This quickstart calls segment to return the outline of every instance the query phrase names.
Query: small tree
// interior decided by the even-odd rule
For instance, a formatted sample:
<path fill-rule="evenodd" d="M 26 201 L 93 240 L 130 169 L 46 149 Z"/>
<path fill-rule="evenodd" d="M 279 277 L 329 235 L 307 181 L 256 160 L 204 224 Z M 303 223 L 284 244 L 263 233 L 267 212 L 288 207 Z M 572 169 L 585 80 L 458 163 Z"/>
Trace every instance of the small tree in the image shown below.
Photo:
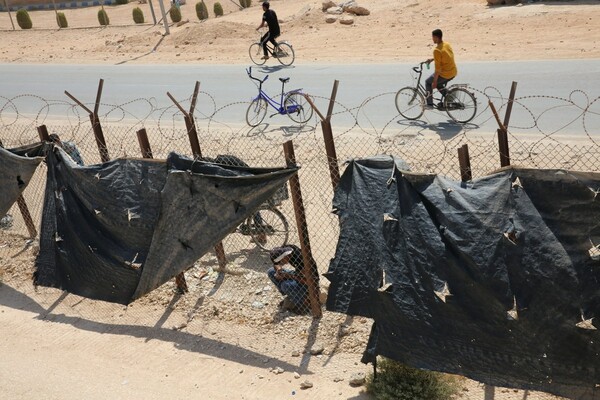
<path fill-rule="evenodd" d="M 172 6 L 169 11 L 169 13 L 171 20 L 175 23 L 177 23 L 181 21 L 182 17 L 180 9 L 175 6 Z"/>
<path fill-rule="evenodd" d="M 218 2 L 217 1 L 214 5 L 214 13 L 216 17 L 223 16 L 224 12 L 223 11 L 222 5 Z"/>
<path fill-rule="evenodd" d="M 240 0 L 241 6 L 244 8 L 249 8 L 251 5 L 251 1 L 253 0 Z"/>
<path fill-rule="evenodd" d="M 19 9 L 16 14 L 17 23 L 21 29 L 31 29 L 32 27 L 32 21 L 26 9 Z"/>
<path fill-rule="evenodd" d="M 143 12 L 140 7 L 135 7 L 134 9 L 133 7 L 132 13 L 133 19 L 136 24 L 140 24 L 144 23 L 144 16 Z"/>
<path fill-rule="evenodd" d="M 115 0 L 115 4 L 118 5 L 124 5 L 129 3 L 129 0 Z"/>
<path fill-rule="evenodd" d="M 458 392 L 460 388 L 458 380 L 448 375 L 409 367 L 389 359 L 382 358 L 378 363 L 378 372 L 376 381 L 373 378 L 373 374 L 370 374 L 367 380 L 367 392 L 371 393 L 376 400 L 445 400 L 452 399 Z"/>
<path fill-rule="evenodd" d="M 204 20 L 209 18 L 207 7 L 204 1 L 199 1 L 201 2 L 196 3 L 196 13 L 199 20 Z"/>
<path fill-rule="evenodd" d="M 98 12 L 98 20 L 100 25 L 105 26 L 109 25 L 109 18 L 104 8 L 101 8 Z"/>
<path fill-rule="evenodd" d="M 60 29 L 61 28 L 66 28 L 68 27 L 68 23 L 65 14 L 61 12 L 58 12 L 56 16 L 57 23 Z"/>

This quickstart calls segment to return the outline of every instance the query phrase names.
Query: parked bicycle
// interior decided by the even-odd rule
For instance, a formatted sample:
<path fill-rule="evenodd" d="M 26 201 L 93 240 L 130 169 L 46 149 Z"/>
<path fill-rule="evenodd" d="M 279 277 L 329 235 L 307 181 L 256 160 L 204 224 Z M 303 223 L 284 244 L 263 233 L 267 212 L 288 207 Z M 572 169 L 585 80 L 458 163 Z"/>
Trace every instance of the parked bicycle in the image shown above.
<path fill-rule="evenodd" d="M 477 110 L 477 103 L 474 94 L 467 90 L 468 84 L 454 84 L 448 87 L 444 84 L 440 91 L 441 97 L 434 97 L 434 101 L 439 103 L 438 110 L 445 111 L 452 120 L 459 123 L 467 123 L 475 117 Z M 398 111 L 404 118 L 411 120 L 415 120 L 421 117 L 425 111 L 427 92 L 425 88 L 421 83 L 423 71 L 423 65 L 428 62 L 421 62 L 419 66 L 413 67 L 413 71 L 418 74 L 417 82 L 415 87 L 404 87 L 397 92 L 395 99 L 395 104 Z"/>
<path fill-rule="evenodd" d="M 250 236 L 253 242 L 262 249 L 269 250 L 275 247 L 284 246 L 287 242 L 289 235 L 289 225 L 287 219 L 279 209 L 283 201 L 289 197 L 286 184 L 279 189 L 274 196 L 262 205 L 257 212 L 248 218 L 245 222 L 238 226 L 236 232 L 246 236 Z"/>
<path fill-rule="evenodd" d="M 286 41 L 278 41 L 278 46 L 275 47 L 267 41 L 267 51 L 272 57 L 277 59 L 283 66 L 291 66 L 295 59 L 295 54 L 292 45 Z M 263 65 L 266 61 L 263 57 L 263 45 L 260 39 L 262 36 L 262 32 L 261 34 L 258 41 L 250 45 L 249 50 L 251 61 L 257 65 Z"/>
<path fill-rule="evenodd" d="M 264 120 L 269 106 L 271 106 L 276 112 L 270 116 L 279 115 L 286 115 L 295 122 L 300 124 L 304 124 L 312 118 L 313 110 L 301 90 L 303 89 L 295 89 L 285 93 L 285 85 L 291 78 L 278 78 L 282 84 L 281 96 L 279 102 L 269 97 L 262 89 L 262 84 L 268 79 L 269 75 L 267 75 L 261 80 L 252 76 L 251 67 L 245 70 L 249 77 L 259 83 L 258 90 L 258 96 L 253 99 L 246 113 L 246 120 L 249 126 L 256 127 Z"/>

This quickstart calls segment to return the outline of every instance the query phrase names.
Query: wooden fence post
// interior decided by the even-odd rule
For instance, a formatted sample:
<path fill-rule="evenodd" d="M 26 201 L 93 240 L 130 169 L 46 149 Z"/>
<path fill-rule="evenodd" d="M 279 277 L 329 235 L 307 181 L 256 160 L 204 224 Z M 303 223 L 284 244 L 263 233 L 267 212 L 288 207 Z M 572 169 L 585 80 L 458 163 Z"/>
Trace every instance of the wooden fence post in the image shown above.
<path fill-rule="evenodd" d="M 517 85 L 517 82 L 513 81 L 511 87 L 505 115 L 504 122 L 501 122 L 496 109 L 490 99 L 489 103 L 490 107 L 498 124 L 499 128 L 497 131 L 501 166 L 504 167 L 510 165 L 510 159 L 508 137 L 508 127 L 511 115 L 515 97 Z"/>
<path fill-rule="evenodd" d="M 324 140 L 330 174 L 333 190 L 335 190 L 340 179 L 339 167 L 332 130 L 331 119 L 339 85 L 339 81 L 335 79 L 326 116 L 324 116 L 318 109 L 310 97 L 306 94 L 303 95 L 317 114 L 321 120 L 321 124 Z"/>
<path fill-rule="evenodd" d="M 317 266 L 312 261 L 313 259 L 311 249 L 307 223 L 298 174 L 296 173 L 289 179 L 291 193 L 293 202 L 297 226 L 303 259 L 304 268 L 303 269 L 303 275 L 307 281 L 308 293 L 312 315 L 316 318 L 320 318 L 322 314 L 319 296 L 319 287 L 318 283 L 314 278 L 314 273 L 318 274 Z M 293 142 L 289 141 L 283 144 L 287 167 L 295 167 L 296 163 Z"/>
<path fill-rule="evenodd" d="M 67 91 L 65 89 L 65 94 L 74 101 L 87 112 L 88 112 L 100 156 L 102 162 L 106 162 L 110 160 L 110 158 L 103 133 L 98 114 L 103 87 L 104 80 L 100 78 L 95 104 L 94 110 L 93 111 L 88 108 L 81 102 L 72 95 Z"/>
<path fill-rule="evenodd" d="M 202 158 L 202 154 L 193 115 L 195 109 L 200 86 L 200 82 L 196 81 L 189 112 L 185 110 L 175 98 L 167 91 L 167 95 L 184 115 L 184 122 L 185 122 L 192 151 L 194 158 Z M 220 267 L 224 268 L 227 263 L 223 244 L 220 241 L 214 248 L 217 259 Z"/>
<path fill-rule="evenodd" d="M 145 127 L 137 131 L 137 136 L 143 158 L 152 159 L 153 155 Z M 183 271 L 175 277 L 176 286 L 181 294 L 189 292 Z"/>
<path fill-rule="evenodd" d="M 468 145 L 464 143 L 464 145 L 458 148 L 458 154 L 461 176 L 461 181 L 466 182 L 472 180 L 472 174 L 468 149 Z"/>

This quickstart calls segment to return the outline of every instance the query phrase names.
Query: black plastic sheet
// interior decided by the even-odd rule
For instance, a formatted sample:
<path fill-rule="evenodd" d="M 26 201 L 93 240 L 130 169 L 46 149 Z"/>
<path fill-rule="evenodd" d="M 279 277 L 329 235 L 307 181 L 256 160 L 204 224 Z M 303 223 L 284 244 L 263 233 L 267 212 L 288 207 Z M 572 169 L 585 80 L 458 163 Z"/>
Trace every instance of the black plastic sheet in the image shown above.
<path fill-rule="evenodd" d="M 0 146 L 0 217 L 4 216 L 23 192 L 29 183 L 38 166 L 43 159 L 44 154 L 47 148 L 45 144 L 37 144 L 11 149 L 5 149 Z"/>
<path fill-rule="evenodd" d="M 416 174 L 401 170 L 393 158 L 379 158 L 352 161 L 344 173 L 335 194 L 334 207 L 339 217 L 341 232 L 336 254 L 326 275 L 331 282 L 327 304 L 329 310 L 372 318 L 375 322 L 363 361 L 370 362 L 382 355 L 414 367 L 459 374 L 492 385 L 545 391 L 577 399 L 594 399 L 596 383 L 600 383 L 600 335 L 596 329 L 600 310 L 600 233 L 600 174 L 551 170 L 507 169 L 469 183 L 455 182 L 439 176 Z"/>
<path fill-rule="evenodd" d="M 119 159 L 101 164 L 82 167 L 77 165 L 59 148 L 48 156 L 48 175 L 40 239 L 40 253 L 36 261 L 35 284 L 56 287 L 89 298 L 127 304 L 152 290 L 191 266 L 194 262 L 211 249 L 253 212 L 296 172 L 296 168 L 260 169 L 226 166 L 199 161 L 193 161 L 172 153 L 166 162 L 146 159 Z"/>

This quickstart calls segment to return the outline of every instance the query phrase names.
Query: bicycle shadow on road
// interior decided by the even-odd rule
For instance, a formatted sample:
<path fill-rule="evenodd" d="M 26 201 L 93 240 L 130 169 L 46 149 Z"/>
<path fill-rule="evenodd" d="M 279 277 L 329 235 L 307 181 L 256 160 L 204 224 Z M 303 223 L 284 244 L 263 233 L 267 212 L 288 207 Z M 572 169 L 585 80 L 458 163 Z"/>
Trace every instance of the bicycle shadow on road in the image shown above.
<path fill-rule="evenodd" d="M 281 138 L 288 139 L 301 134 L 314 132 L 316 128 L 315 126 L 306 124 L 302 125 L 272 125 L 268 123 L 263 123 L 251 129 L 247 132 L 247 136 L 250 137 L 262 136 L 268 138 L 272 138 L 281 135 Z"/>
<path fill-rule="evenodd" d="M 265 65 L 258 67 L 258 70 L 262 73 L 268 74 L 283 71 L 281 70 L 286 70 L 291 69 L 296 67 L 292 66 L 285 66 L 281 65 L 271 66 L 263 66 Z"/>
<path fill-rule="evenodd" d="M 425 130 L 433 131 L 434 133 L 438 134 L 441 140 L 449 140 L 462 133 L 466 133 L 467 131 L 479 128 L 479 125 L 470 123 L 471 124 L 460 124 L 450 120 L 433 123 L 422 120 L 398 120 L 397 124 L 419 129 L 419 133 L 421 133 Z"/>

